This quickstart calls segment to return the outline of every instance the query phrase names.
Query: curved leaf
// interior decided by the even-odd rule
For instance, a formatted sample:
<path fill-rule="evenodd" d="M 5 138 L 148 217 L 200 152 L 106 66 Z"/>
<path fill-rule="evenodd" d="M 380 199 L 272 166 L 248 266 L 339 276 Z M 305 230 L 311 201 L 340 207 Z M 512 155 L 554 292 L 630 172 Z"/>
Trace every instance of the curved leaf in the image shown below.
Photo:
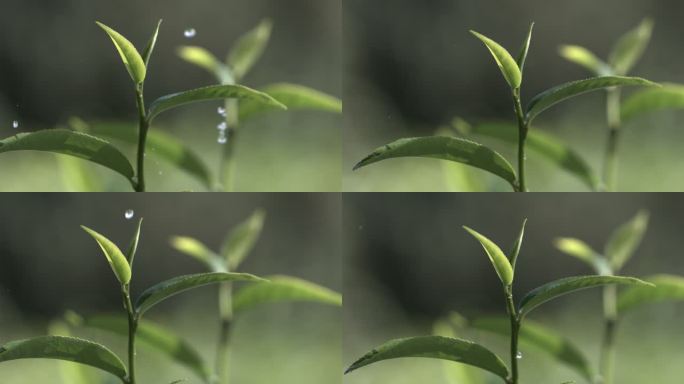
<path fill-rule="evenodd" d="M 146 66 L 143 59 L 133 44 L 123 36 L 109 27 L 99 22 L 95 23 L 104 30 L 113 42 L 121 58 L 133 81 L 137 84 L 143 83 L 146 76 Z"/>
<path fill-rule="evenodd" d="M 607 276 L 592 275 L 588 276 L 581 276 L 564 278 L 550 282 L 531 291 L 524 296 L 519 305 L 520 311 L 520 316 L 523 317 L 540 305 L 548 301 L 570 293 L 589 288 L 612 284 L 629 285 L 640 285 L 652 287 L 653 285 L 637 278 L 616 276 Z"/>
<path fill-rule="evenodd" d="M 259 90 L 269 95 L 286 106 L 288 110 L 314 110 L 335 113 L 342 113 L 342 102 L 340 99 L 308 87 L 295 84 L 283 83 L 279 83 L 266 86 Z M 244 121 L 266 112 L 272 111 L 278 108 L 247 99 L 240 103 L 239 108 L 239 120 Z"/>
<path fill-rule="evenodd" d="M 531 43 L 532 35 L 535 23 L 531 21 L 529 28 L 527 36 L 523 43 L 516 61 L 522 76 L 527 57 L 529 52 L 529 48 Z"/>
<path fill-rule="evenodd" d="M 131 269 L 127 259 L 118 247 L 111 241 L 99 233 L 85 226 L 81 225 L 81 228 L 86 231 L 89 235 L 93 237 L 100 247 L 107 259 L 114 273 L 121 284 L 125 285 L 129 283 L 131 278 Z"/>
<path fill-rule="evenodd" d="M 100 371 L 92 369 L 91 367 L 69 361 L 59 361 L 60 375 L 63 383 L 74 384 L 94 384 L 103 383 Z M 68 325 L 61 321 L 52 321 L 48 327 L 49 334 L 52 336 L 65 336 L 70 337 L 71 335 Z"/>
<path fill-rule="evenodd" d="M 228 56 L 227 61 L 228 64 L 234 74 L 236 79 L 242 79 L 246 74 L 259 59 L 262 55 L 267 45 L 270 38 L 272 27 L 272 23 L 270 19 L 264 19 L 253 29 L 238 39 Z"/>
<path fill-rule="evenodd" d="M 559 54 L 567 60 L 583 67 L 596 76 L 603 76 L 610 75 L 612 72 L 610 65 L 606 63 L 589 50 L 583 47 L 575 45 L 562 45 L 559 49 Z"/>
<path fill-rule="evenodd" d="M 433 136 L 401 139 L 378 148 L 368 156 L 355 165 L 354 170 L 386 159 L 406 157 L 419 157 L 432 158 L 452 161 L 469 165 L 492 173 L 515 185 L 516 181 L 515 171 L 508 161 L 496 152 L 480 144 L 468 140 L 451 137 L 441 137 Z"/>
<path fill-rule="evenodd" d="M 188 290 L 216 283 L 232 281 L 267 281 L 251 274 L 239 273 L 211 272 L 213 273 L 204 273 L 180 276 L 159 283 L 144 291 L 136 302 L 136 312 L 140 316 L 152 307 L 162 301 L 170 297 Z"/>
<path fill-rule="evenodd" d="M 129 244 L 126 254 L 126 258 L 131 268 L 132 269 L 139 242 L 143 220 L 142 216 L 138 221 L 135 232 Z"/>
<path fill-rule="evenodd" d="M 159 30 L 163 21 L 160 19 L 152 36 L 143 52 L 142 56 L 146 67 L 149 66 L 149 62 L 152 54 L 155 48 L 158 37 Z"/>
<path fill-rule="evenodd" d="M 569 255 L 577 258 L 584 262 L 595 270 L 597 274 L 604 275 L 611 275 L 612 271 L 606 260 L 602 255 L 595 251 L 587 244 L 581 240 L 573 238 L 556 238 L 553 244 L 561 251 Z"/>
<path fill-rule="evenodd" d="M 662 88 L 650 88 L 635 93 L 629 97 L 622 103 L 621 110 L 621 118 L 625 121 L 644 114 L 663 110 L 674 109 L 684 109 L 684 86 L 679 84 L 664 84 Z"/>
<path fill-rule="evenodd" d="M 462 364 L 458 364 L 451 361 L 443 361 L 443 371 L 448 384 L 480 384 L 484 383 L 482 375 L 473 367 Z M 452 338 L 458 337 L 456 328 L 460 328 L 466 325 L 467 320 L 455 312 L 451 312 L 447 318 L 436 321 L 433 326 L 433 335 Z"/>
<path fill-rule="evenodd" d="M 637 61 L 641 58 L 651 38 L 653 27 L 653 21 L 647 17 L 638 26 L 621 37 L 613 48 L 609 58 L 609 62 L 617 74 L 625 74 L 629 72 Z"/>
<path fill-rule="evenodd" d="M 555 331 L 540 324 L 526 320 L 522 325 L 519 335 L 519 340 L 522 345 L 531 347 L 548 354 L 553 358 L 575 370 L 590 382 L 593 377 L 589 362 L 583 353 L 569 340 Z M 503 317 L 484 317 L 475 319 L 469 324 L 472 328 L 496 334 L 510 339 L 510 319 Z"/>
<path fill-rule="evenodd" d="M 206 70 L 218 79 L 223 84 L 230 84 L 234 83 L 234 79 L 232 73 L 229 68 L 225 65 L 209 51 L 204 48 L 195 46 L 182 46 L 178 48 L 177 53 L 181 58 L 188 62 Z"/>
<path fill-rule="evenodd" d="M 509 287 L 512 283 L 514 278 L 514 271 L 508 259 L 502 250 L 491 240 L 470 228 L 464 225 L 463 228 L 479 241 L 485 252 L 489 258 L 497 274 L 504 285 Z"/>
<path fill-rule="evenodd" d="M 61 178 L 64 186 L 68 192 L 81 192 L 88 191 L 92 192 L 104 190 L 102 183 L 92 169 L 88 168 L 86 163 L 77 158 L 69 156 L 55 155 L 59 165 Z"/>
<path fill-rule="evenodd" d="M 684 278 L 680 276 L 662 274 L 647 277 L 643 279 L 655 285 L 655 287 L 649 287 L 635 286 L 621 292 L 618 297 L 617 306 L 618 311 L 621 313 L 631 310 L 641 305 L 652 303 L 667 301 L 680 301 L 684 300 Z"/>
<path fill-rule="evenodd" d="M 508 255 L 513 272 L 516 266 L 517 261 L 521 248 L 524 237 L 525 230 L 527 222 L 527 218 L 525 218 L 522 223 L 520 231 Z"/>
<path fill-rule="evenodd" d="M 342 306 L 342 296 L 338 293 L 320 285 L 301 279 L 289 276 L 267 276 L 269 282 L 265 282 L 256 284 L 252 284 L 239 290 L 233 297 L 233 310 L 237 312 L 242 312 L 260 304 L 269 303 L 290 301 L 300 301 L 313 302 L 338 306 Z"/>
<path fill-rule="evenodd" d="M 190 237 L 176 236 L 171 239 L 171 244 L 175 249 L 196 259 L 205 264 L 210 271 L 217 272 L 226 272 L 225 264 L 222 258 L 211 250 L 205 245 L 196 239 Z"/>
<path fill-rule="evenodd" d="M 69 155 L 104 166 L 124 176 L 129 180 L 133 178 L 134 172 L 130 163 L 124 155 L 115 147 L 106 141 L 88 134 L 62 129 L 51 129 L 27 133 L 23 133 L 4 139 L 0 141 L 0 153 L 26 150 L 41 151 Z"/>
<path fill-rule="evenodd" d="M 641 242 L 648 226 L 649 218 L 648 212 L 644 211 L 639 211 L 636 216 L 616 229 L 611 235 L 605 247 L 604 253 L 608 259 L 614 271 L 619 271 L 623 266 L 631 257 Z"/>
<path fill-rule="evenodd" d="M 164 96 L 158 99 L 151 104 L 148 114 L 148 118 L 150 121 L 162 112 L 174 108 L 187 104 L 205 101 L 225 99 L 233 98 L 243 100 L 249 99 L 263 104 L 282 109 L 288 109 L 284 105 L 265 93 L 257 91 L 241 85 L 214 85 L 191 90 Z"/>
<path fill-rule="evenodd" d="M 205 382 L 209 382 L 211 378 L 211 370 L 197 351 L 187 342 L 173 333 L 173 332 L 153 322 L 145 320 L 141 320 L 138 325 L 136 339 L 142 346 L 146 346 L 154 349 L 179 364 L 184 366 L 193 372 Z M 99 315 L 83 317 L 70 315 L 72 326 L 82 326 L 107 331 L 124 337 L 128 337 L 128 320 L 125 316 L 109 315 Z"/>
<path fill-rule="evenodd" d="M 127 375 L 127 370 L 119 358 L 112 352 L 104 346 L 90 341 L 72 337 L 58 336 L 44 336 L 9 342 L 0 347 L 0 362 L 22 359 L 43 358 L 70 361 L 94 367 L 115 375 L 123 380 Z"/>
<path fill-rule="evenodd" d="M 475 343 L 460 339 L 437 336 L 422 336 L 416 337 L 392 340 L 376 348 L 352 364 L 344 373 L 348 373 L 359 368 L 381 361 L 398 358 L 409 357 L 415 357 L 432 358 L 453 361 L 477 367 L 490 372 L 504 379 L 508 377 L 508 369 L 499 357 L 487 349 Z"/>
<path fill-rule="evenodd" d="M 657 84 L 642 78 L 632 77 L 610 76 L 604 76 L 569 82 L 549 89 L 534 97 L 528 105 L 526 115 L 529 122 L 530 122 L 543 111 L 560 102 L 582 94 L 605 88 L 624 86 L 656 86 Z"/>
<path fill-rule="evenodd" d="M 256 209 L 245 221 L 241 223 L 229 232 L 222 245 L 220 253 L 225 259 L 230 271 L 235 271 L 255 246 L 256 242 L 260 236 L 263 226 L 265 218 L 265 211 L 261 209 Z"/>
<path fill-rule="evenodd" d="M 502 74 L 512 89 L 516 89 L 520 87 L 522 80 L 521 70 L 515 60 L 506 49 L 494 41 L 483 35 L 471 30 L 470 32 L 481 41 L 484 43 L 494 58 L 502 73 Z"/>

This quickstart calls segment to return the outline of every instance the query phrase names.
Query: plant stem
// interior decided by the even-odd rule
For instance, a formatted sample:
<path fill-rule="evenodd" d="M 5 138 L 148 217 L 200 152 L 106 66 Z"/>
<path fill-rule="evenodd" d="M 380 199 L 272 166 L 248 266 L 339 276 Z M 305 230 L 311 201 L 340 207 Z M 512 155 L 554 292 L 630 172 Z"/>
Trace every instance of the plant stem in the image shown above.
<path fill-rule="evenodd" d="M 227 125 L 226 135 L 227 141 L 223 146 L 219 163 L 218 177 L 219 181 L 217 188 L 218 191 L 232 192 L 234 189 L 234 180 L 235 166 L 234 162 L 235 142 L 239 121 L 239 105 L 237 100 L 233 99 L 228 99 L 225 103 L 226 114 L 225 121 Z"/>
<path fill-rule="evenodd" d="M 145 192 L 145 182 L 144 165 L 145 149 L 147 134 L 149 127 L 149 122 L 147 118 L 147 114 L 145 108 L 143 90 L 143 85 L 139 84 L 136 88 L 136 102 L 139 114 L 138 146 L 137 149 L 137 174 L 136 172 L 137 180 L 135 186 L 135 192 Z"/>
<path fill-rule="evenodd" d="M 122 293 L 124 304 L 128 317 L 128 363 L 129 374 L 127 380 L 127 384 L 136 384 L 135 373 L 135 360 L 136 352 L 135 341 L 138 323 L 138 319 L 131 301 L 130 294 L 129 285 L 124 285 L 122 288 Z"/>
<path fill-rule="evenodd" d="M 511 375 L 508 380 L 508 384 L 518 384 L 518 375 L 519 377 L 518 368 L 518 340 L 521 320 L 515 306 L 514 299 L 513 301 L 512 286 L 505 287 L 505 292 L 507 307 L 507 311 L 509 315 L 511 330 L 510 349 L 511 371 Z"/>
<path fill-rule="evenodd" d="M 617 324 L 617 312 L 616 308 L 617 296 L 617 288 L 614 286 L 607 286 L 603 288 L 604 316 L 604 327 L 600 357 L 600 369 L 599 367 L 600 376 L 597 381 L 597 384 L 612 384 L 614 379 L 615 340 L 615 336 Z"/>
<path fill-rule="evenodd" d="M 518 185 L 517 192 L 527 192 L 526 184 L 525 169 L 526 156 L 525 145 L 529 128 L 528 120 L 527 122 L 522 108 L 520 96 L 520 88 L 513 90 L 513 95 L 514 107 L 519 129 L 518 130 Z"/>
<path fill-rule="evenodd" d="M 219 384 L 228 384 L 229 380 L 229 367 L 230 345 L 231 329 L 233 316 L 232 301 L 232 283 L 222 283 L 219 288 L 219 298 L 220 326 L 216 357 L 216 365 L 215 370 L 217 378 Z"/>
<path fill-rule="evenodd" d="M 617 175 L 617 154 L 619 139 L 619 135 L 621 124 L 620 113 L 620 90 L 616 88 L 612 88 L 607 91 L 607 96 L 606 109 L 608 129 L 608 136 L 606 145 L 603 169 L 603 189 L 606 191 L 613 191 L 615 187 Z"/>

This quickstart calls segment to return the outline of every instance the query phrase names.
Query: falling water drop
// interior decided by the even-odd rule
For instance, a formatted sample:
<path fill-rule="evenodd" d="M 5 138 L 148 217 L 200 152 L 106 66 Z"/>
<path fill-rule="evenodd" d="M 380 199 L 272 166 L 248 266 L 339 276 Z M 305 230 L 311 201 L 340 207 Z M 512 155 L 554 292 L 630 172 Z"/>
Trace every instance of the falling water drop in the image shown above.
<path fill-rule="evenodd" d="M 187 38 L 192 38 L 196 36 L 196 30 L 193 28 L 187 28 L 184 32 L 184 36 Z"/>
<path fill-rule="evenodd" d="M 218 114 L 224 117 L 227 115 L 227 112 L 225 107 L 223 107 L 219 106 L 217 110 Z"/>
<path fill-rule="evenodd" d="M 217 125 L 217 129 L 222 132 L 226 130 L 227 128 L 227 123 L 225 122 L 221 122 L 221 123 Z"/>
<path fill-rule="evenodd" d="M 134 216 L 134 211 L 131 209 L 127 209 L 129 210 L 126 210 L 124 215 L 127 220 L 129 220 L 133 218 Z"/>
<path fill-rule="evenodd" d="M 18 120 L 14 120 L 12 123 L 12 127 L 15 129 L 19 128 L 20 124 Z"/>
<path fill-rule="evenodd" d="M 516 359 L 522 359 L 523 357 L 523 353 L 519 351 L 518 351 L 516 355 Z"/>
<path fill-rule="evenodd" d="M 226 144 L 227 140 L 227 138 L 224 131 L 220 131 L 218 137 L 217 142 L 220 144 Z"/>

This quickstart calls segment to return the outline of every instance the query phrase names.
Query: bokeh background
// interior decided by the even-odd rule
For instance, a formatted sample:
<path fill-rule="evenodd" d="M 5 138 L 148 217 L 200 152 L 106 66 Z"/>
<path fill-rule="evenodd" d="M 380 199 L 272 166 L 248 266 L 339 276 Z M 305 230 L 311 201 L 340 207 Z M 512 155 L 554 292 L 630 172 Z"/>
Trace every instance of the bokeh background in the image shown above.
<path fill-rule="evenodd" d="M 376 1 L 348 0 L 344 2 L 344 80 L 345 84 L 344 187 L 346 191 L 447 191 L 438 160 L 411 159 L 393 160 L 352 172 L 353 165 L 375 148 L 402 137 L 432 135 L 439 126 L 449 123 L 456 115 L 472 122 L 494 119 L 510 121 L 514 118 L 509 90 L 490 54 L 467 30 L 474 29 L 492 38 L 516 54 L 532 21 L 537 22 L 525 70 L 522 98 L 527 101 L 541 91 L 564 82 L 589 77 L 584 70 L 560 57 L 557 52 L 560 44 L 580 44 L 605 59 L 614 42 L 646 17 L 654 18 L 655 26 L 651 45 L 631 74 L 662 82 L 684 83 L 684 73 L 680 67 L 683 2 L 675 0 L 582 0 L 563 2 L 539 0 L 510 1 L 498 0 L 380 0 Z M 671 191 L 684 189 L 680 171 L 683 162 L 680 147 L 684 134 L 681 128 L 683 112 L 665 112 L 636 119 L 624 126 L 618 189 L 625 191 Z M 603 92 L 596 92 L 556 106 L 537 119 L 534 128 L 555 134 L 586 158 L 595 171 L 599 171 L 605 139 L 605 97 Z M 537 191 L 582 191 L 587 189 L 579 182 L 529 153 L 530 189 Z M 500 151 L 515 165 L 513 148 L 494 141 L 476 138 Z M 508 190 L 493 177 L 481 173 L 484 187 L 491 190 Z"/>
<path fill-rule="evenodd" d="M 626 275 L 642 276 L 660 273 L 684 274 L 680 243 L 684 200 L 674 194 L 535 194 L 534 198 L 511 194 L 357 194 L 344 195 L 344 361 L 346 366 L 371 349 L 392 338 L 431 334 L 433 322 L 453 310 L 472 318 L 478 315 L 505 315 L 505 304 L 498 278 L 480 245 L 460 226 L 468 225 L 507 249 L 517 236 L 523 218 L 529 219 L 521 252 L 517 264 L 515 294 L 518 300 L 531 289 L 558 278 L 592 273 L 585 264 L 556 250 L 551 241 L 558 236 L 578 237 L 600 251 L 614 229 L 644 208 L 651 213 L 650 225 L 640 247 L 622 272 Z M 663 303 L 639 308 L 624 317 L 618 329 L 616 383 L 677 383 L 684 372 L 680 362 L 684 356 L 682 320 L 684 316 L 684 303 Z M 571 340 L 588 356 L 595 371 L 602 326 L 601 290 L 586 290 L 548 303 L 532 314 L 531 319 L 553 328 Z M 384 382 L 403 384 L 422 382 L 444 384 L 441 361 L 426 359 L 401 359 L 381 363 L 347 374 L 346 384 L 366 384 Z M 573 372 L 541 353 L 522 348 L 521 379 L 523 383 L 586 382 Z M 468 331 L 460 335 L 487 345 L 508 361 L 508 341 L 479 332 Z M 491 383 L 501 382 L 491 376 Z"/>
<path fill-rule="evenodd" d="M 260 207 L 267 211 L 262 237 L 240 270 L 259 275 L 284 274 L 297 276 L 341 292 L 340 199 L 328 194 L 238 194 L 206 194 L 201 200 L 186 194 L 113 195 L 109 194 L 5 194 L 0 204 L 3 217 L 0 235 L 0 342 L 46 334 L 48 323 L 70 309 L 83 314 L 101 312 L 118 313 L 122 310 L 118 284 L 108 264 L 92 239 L 79 228 L 82 224 L 98 230 L 118 244 L 127 245 L 140 216 L 145 218 L 132 283 L 134 297 L 155 283 L 178 275 L 203 272 L 203 265 L 169 247 L 169 238 L 174 235 L 193 236 L 216 250 L 230 228 L 239 223 Z M 341 308 L 313 304 L 295 303 L 262 306 L 235 318 L 232 363 L 232 382 L 258 384 L 266 382 L 308 384 L 339 382 L 341 369 Z M 173 297 L 157 307 L 146 316 L 180 334 L 198 349 L 208 362 L 212 364 L 218 326 L 217 291 L 215 286 L 202 288 Z M 168 383 L 178 379 L 187 379 L 186 383 L 199 383 L 192 373 L 150 350 L 140 346 L 138 351 L 139 381 L 143 383 Z M 59 383 L 58 363 L 46 360 L 4 362 L 0 368 L 3 383 Z M 125 356 L 126 340 L 103 332 L 76 330 L 77 334 L 104 342 L 121 356 Z M 123 213 L 128 209 L 135 210 L 135 219 L 126 220 Z"/>
<path fill-rule="evenodd" d="M 224 58 L 236 38 L 254 27 L 263 18 L 271 18 L 274 23 L 271 41 L 262 58 L 242 83 L 255 88 L 277 82 L 299 83 L 341 97 L 341 2 L 337 0 L 205 0 L 187 1 L 173 0 L 123 1 L 43 0 L 5 0 L 0 18 L 3 32 L 0 36 L 0 137 L 63 125 L 74 115 L 89 121 L 137 121 L 135 98 L 130 79 L 110 41 L 94 22 L 100 20 L 125 35 L 140 49 L 145 46 L 159 18 L 165 19 L 150 67 L 145 89 L 148 103 L 162 95 L 216 83 L 212 76 L 178 58 L 176 48 L 181 45 L 199 45 L 207 48 L 219 58 Z M 242 126 L 236 156 L 238 164 L 235 189 L 242 191 L 340 191 L 341 139 L 342 117 L 318 112 L 285 112 L 270 114 Z M 188 106 L 156 119 L 154 129 L 162 129 L 184 140 L 215 170 L 221 145 L 216 143 L 217 108 L 219 102 Z M 20 152 L 5 154 L 0 158 L 1 190 L 20 191 L 64 190 L 53 154 Z M 201 186 L 191 178 L 152 159 L 147 172 L 151 190 L 202 190 Z M 94 164 L 93 169 L 110 182 L 109 190 L 129 190 L 126 180 Z M 183 36 L 187 27 L 196 29 L 197 35 L 190 40 Z M 12 129 L 12 120 L 20 121 L 20 129 Z"/>

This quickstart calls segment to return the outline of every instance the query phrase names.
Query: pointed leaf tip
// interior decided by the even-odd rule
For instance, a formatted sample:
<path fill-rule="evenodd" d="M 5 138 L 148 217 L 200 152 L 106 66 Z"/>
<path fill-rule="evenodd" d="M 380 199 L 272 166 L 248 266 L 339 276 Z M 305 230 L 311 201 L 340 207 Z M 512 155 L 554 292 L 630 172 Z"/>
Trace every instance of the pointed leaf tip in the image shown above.
<path fill-rule="evenodd" d="M 125 285 L 129 283 L 131 279 L 131 269 L 127 259 L 118 247 L 109 239 L 97 232 L 85 226 L 81 225 L 81 228 L 85 231 L 97 242 L 110 265 L 115 275 L 121 284 Z"/>
<path fill-rule="evenodd" d="M 502 73 L 502 74 L 512 89 L 517 89 L 520 87 L 522 80 L 522 73 L 516 61 L 506 49 L 493 40 L 471 29 L 470 33 L 477 37 L 480 41 L 484 43 L 494 58 Z"/>
<path fill-rule="evenodd" d="M 489 239 L 476 231 L 464 225 L 463 228 L 479 241 L 485 252 L 489 258 L 497 274 L 504 285 L 505 286 L 509 286 L 513 283 L 514 273 L 512 266 L 508 259 L 499 246 Z"/>
<path fill-rule="evenodd" d="M 136 84 L 140 84 L 144 82 L 146 75 L 146 67 L 145 62 L 133 44 L 126 38 L 115 30 L 96 20 L 96 24 L 105 31 L 112 41 L 132 79 Z"/>

